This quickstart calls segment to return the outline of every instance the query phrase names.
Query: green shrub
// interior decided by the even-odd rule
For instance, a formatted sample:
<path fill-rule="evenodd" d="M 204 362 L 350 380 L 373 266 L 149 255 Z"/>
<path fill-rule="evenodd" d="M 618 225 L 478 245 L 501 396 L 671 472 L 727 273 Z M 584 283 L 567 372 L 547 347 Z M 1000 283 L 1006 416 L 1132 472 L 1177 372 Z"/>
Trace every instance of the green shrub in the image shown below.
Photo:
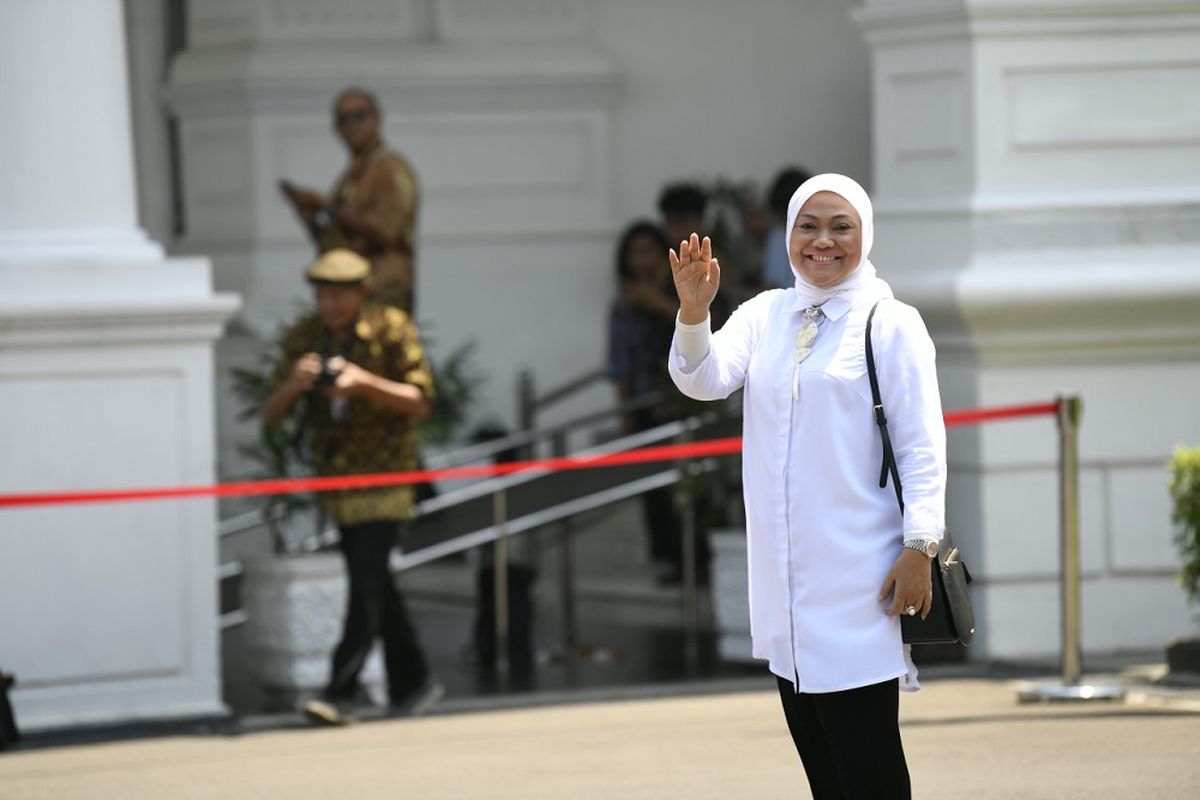
<path fill-rule="evenodd" d="M 1172 519 L 1176 526 L 1175 540 L 1183 563 L 1179 579 L 1193 602 L 1200 603 L 1200 446 L 1190 448 L 1178 447 L 1170 463 L 1171 479 L 1169 488 L 1173 503 Z"/>

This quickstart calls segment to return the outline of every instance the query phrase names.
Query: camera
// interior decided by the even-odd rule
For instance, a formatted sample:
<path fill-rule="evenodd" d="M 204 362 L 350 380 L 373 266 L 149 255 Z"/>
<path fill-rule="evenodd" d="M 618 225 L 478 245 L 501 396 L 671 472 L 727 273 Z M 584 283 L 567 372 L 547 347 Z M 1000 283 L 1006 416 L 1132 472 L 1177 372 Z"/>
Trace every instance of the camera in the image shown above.
<path fill-rule="evenodd" d="M 322 358 L 321 363 L 321 371 L 314 382 L 313 387 L 313 391 L 326 390 L 332 387 L 341 373 L 344 367 L 344 360 L 340 357 L 333 357 L 331 358 Z"/>

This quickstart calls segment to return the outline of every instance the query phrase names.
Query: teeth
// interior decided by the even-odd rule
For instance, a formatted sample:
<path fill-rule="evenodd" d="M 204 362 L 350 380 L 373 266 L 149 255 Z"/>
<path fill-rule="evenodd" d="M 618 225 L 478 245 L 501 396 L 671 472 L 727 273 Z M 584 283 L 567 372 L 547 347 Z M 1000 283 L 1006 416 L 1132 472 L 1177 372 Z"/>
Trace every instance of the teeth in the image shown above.
<path fill-rule="evenodd" d="M 837 256 L 815 256 L 810 256 L 810 258 L 815 261 L 824 263 L 829 262 L 836 260 Z"/>

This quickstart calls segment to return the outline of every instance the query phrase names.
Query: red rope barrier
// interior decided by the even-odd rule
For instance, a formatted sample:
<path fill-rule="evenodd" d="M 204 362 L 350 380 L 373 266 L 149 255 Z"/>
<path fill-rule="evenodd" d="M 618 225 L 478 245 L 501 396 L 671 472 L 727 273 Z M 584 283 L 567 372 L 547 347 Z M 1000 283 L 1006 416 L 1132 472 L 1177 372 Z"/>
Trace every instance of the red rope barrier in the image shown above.
<path fill-rule="evenodd" d="M 969 424 L 976 424 L 987 421 L 1016 418 L 1028 416 L 1057 414 L 1058 408 L 1058 403 L 1035 404 L 954 411 L 944 413 L 945 426 L 950 427 Z"/>
<path fill-rule="evenodd" d="M 471 465 L 433 470 L 418 470 L 372 474 L 233 482 L 211 485 L 59 492 L 43 492 L 0 494 L 0 508 L 201 497 L 255 496 L 304 492 L 317 492 L 408 485 L 440 480 L 493 477 L 528 471 L 553 472 L 733 454 L 741 451 L 741 436 L 683 444 L 667 445 L 593 456 L 569 456 L 496 464 Z M 944 416 L 947 427 L 1004 419 L 1057 413 L 1057 403 L 1038 404 L 947 412 Z"/>
<path fill-rule="evenodd" d="M 251 481 L 218 484 L 174 487 L 10 494 L 0 495 L 0 508 L 7 507 L 107 502 L 155 499 L 173 499 L 204 496 L 247 496 L 373 488 L 421 483 L 429 481 L 501 476 L 526 471 L 552 472 L 724 455 L 741 452 L 741 436 L 679 445 L 667 445 L 593 456 L 570 456 L 497 464 L 473 465 L 434 470 L 418 470 L 357 475 Z"/>

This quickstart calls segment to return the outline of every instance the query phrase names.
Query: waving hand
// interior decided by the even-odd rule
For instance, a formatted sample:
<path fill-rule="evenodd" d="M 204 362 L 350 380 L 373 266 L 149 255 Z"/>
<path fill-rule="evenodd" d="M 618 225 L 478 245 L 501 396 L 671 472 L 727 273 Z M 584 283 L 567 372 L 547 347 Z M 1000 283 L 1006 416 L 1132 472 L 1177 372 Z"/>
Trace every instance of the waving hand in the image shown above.
<path fill-rule="evenodd" d="M 669 255 L 675 287 L 680 301 L 680 320 L 686 324 L 696 324 L 703 321 L 708 315 L 708 309 L 715 297 L 720 284 L 720 268 L 717 260 L 713 258 L 710 239 L 706 236 L 701 240 L 694 232 L 689 239 L 681 242 L 678 253 L 672 248 Z"/>

